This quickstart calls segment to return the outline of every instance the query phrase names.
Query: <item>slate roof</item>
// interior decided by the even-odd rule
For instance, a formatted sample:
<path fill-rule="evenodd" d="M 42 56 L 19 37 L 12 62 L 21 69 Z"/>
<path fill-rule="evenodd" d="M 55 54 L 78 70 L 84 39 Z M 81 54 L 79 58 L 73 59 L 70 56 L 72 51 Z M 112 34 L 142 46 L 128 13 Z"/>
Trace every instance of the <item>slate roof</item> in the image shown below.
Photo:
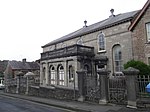
<path fill-rule="evenodd" d="M 84 27 L 74 32 L 64 36 L 53 41 L 52 41 L 49 43 L 43 46 L 42 47 L 42 48 L 52 45 L 56 44 L 60 42 L 61 42 L 74 38 L 88 34 L 96 31 L 111 27 L 112 26 L 114 26 L 118 24 L 126 22 L 132 20 L 135 15 L 136 15 L 138 11 L 131 11 L 133 12 L 129 12 L 121 14 L 115 15 L 114 17 L 110 17 L 104 20 L 88 26 L 86 27 Z"/>
<path fill-rule="evenodd" d="M 14 69 L 19 70 L 39 70 L 40 68 L 39 64 L 36 62 L 28 62 L 14 61 L 9 61 L 9 64 L 14 71 Z"/>

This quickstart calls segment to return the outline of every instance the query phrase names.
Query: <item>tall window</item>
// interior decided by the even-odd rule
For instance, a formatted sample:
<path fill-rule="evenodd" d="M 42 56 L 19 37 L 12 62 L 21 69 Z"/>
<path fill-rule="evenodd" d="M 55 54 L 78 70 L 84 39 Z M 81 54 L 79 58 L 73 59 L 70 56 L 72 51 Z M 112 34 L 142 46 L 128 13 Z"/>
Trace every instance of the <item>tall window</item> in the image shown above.
<path fill-rule="evenodd" d="M 64 85 L 64 69 L 62 65 L 61 64 L 58 68 L 58 80 L 59 84 L 58 82 L 59 85 Z"/>
<path fill-rule="evenodd" d="M 98 51 L 104 51 L 105 49 L 105 37 L 103 33 L 100 33 L 98 37 Z"/>
<path fill-rule="evenodd" d="M 147 39 L 150 43 L 150 22 L 148 23 L 146 23 L 146 29 L 147 35 Z"/>
<path fill-rule="evenodd" d="M 54 66 L 51 66 L 50 69 L 50 84 L 54 85 L 55 83 L 55 70 Z"/>
<path fill-rule="evenodd" d="M 122 61 L 122 57 L 121 46 L 119 45 L 115 45 L 113 48 L 113 53 L 114 67 L 114 72 L 121 72 L 123 69 Z"/>

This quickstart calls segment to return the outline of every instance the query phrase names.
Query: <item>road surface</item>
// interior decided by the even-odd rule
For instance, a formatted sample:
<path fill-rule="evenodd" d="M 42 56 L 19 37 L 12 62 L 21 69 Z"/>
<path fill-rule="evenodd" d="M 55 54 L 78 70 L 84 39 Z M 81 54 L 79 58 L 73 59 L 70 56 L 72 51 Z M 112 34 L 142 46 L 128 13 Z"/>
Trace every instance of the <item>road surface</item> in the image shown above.
<path fill-rule="evenodd" d="M 2 96 L 0 94 L 0 112 L 72 112 L 74 111 L 70 111 L 66 109 L 63 109 L 55 107 L 45 105 L 37 103 L 35 103 L 30 101 L 22 100 L 14 98 Z"/>

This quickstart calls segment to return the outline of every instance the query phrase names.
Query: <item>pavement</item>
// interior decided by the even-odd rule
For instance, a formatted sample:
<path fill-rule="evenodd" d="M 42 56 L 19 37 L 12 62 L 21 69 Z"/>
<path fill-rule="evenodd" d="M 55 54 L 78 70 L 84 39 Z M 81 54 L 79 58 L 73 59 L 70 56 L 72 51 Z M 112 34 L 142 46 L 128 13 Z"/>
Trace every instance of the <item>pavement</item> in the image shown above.
<path fill-rule="evenodd" d="M 51 106 L 60 107 L 58 108 L 63 108 L 71 110 L 78 112 L 150 112 L 150 109 L 135 109 L 127 108 L 126 106 L 120 105 L 115 105 L 109 104 L 105 105 L 92 103 L 85 102 L 73 101 L 59 100 L 55 99 L 45 98 L 38 97 L 25 95 L 16 94 L 12 94 L 8 93 L 0 92 L 0 96 L 12 97 L 21 99 L 30 101 L 43 104 Z"/>

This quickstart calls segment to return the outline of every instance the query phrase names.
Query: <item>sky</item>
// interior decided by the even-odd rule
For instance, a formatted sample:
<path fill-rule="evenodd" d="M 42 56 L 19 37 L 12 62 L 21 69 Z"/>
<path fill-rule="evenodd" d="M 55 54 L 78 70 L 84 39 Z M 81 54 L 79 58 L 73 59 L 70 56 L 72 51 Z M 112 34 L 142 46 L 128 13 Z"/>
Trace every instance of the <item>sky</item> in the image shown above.
<path fill-rule="evenodd" d="M 1 38 L 0 45 L 0 60 L 15 60 L 20 61 L 25 58 L 29 61 L 34 61 L 40 59 L 40 53 L 42 53 L 42 46 L 56 39 L 75 31 L 83 27 L 84 25 L 84 20 L 87 20 L 87 26 L 100 21 L 109 17 L 110 15 L 110 9 L 114 8 L 114 14 L 118 14 L 132 11 L 139 10 L 143 7 L 147 0 L 0 0 L 0 40 Z"/>

